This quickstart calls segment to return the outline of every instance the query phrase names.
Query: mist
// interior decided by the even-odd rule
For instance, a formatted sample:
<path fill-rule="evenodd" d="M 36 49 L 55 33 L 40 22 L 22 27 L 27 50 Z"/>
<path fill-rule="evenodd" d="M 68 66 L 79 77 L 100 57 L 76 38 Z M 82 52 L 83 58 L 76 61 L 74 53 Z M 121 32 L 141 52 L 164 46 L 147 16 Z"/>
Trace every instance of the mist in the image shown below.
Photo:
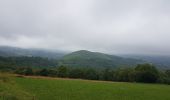
<path fill-rule="evenodd" d="M 170 0 L 14 0 L 0 0 L 0 46 L 13 46 L 23 48 L 35 48 L 51 50 L 73 51 L 80 50 L 88 50 L 108 53 L 113 54 L 131 54 L 166 55 L 170 55 L 170 47 L 169 45 L 170 41 L 169 37 L 170 37 Z"/>

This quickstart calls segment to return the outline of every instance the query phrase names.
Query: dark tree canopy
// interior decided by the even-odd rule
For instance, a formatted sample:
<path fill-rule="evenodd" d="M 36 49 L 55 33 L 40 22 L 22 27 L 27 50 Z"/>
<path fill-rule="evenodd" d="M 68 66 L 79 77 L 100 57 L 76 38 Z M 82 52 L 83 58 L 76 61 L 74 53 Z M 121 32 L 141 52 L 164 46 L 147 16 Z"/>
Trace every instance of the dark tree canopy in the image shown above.
<path fill-rule="evenodd" d="M 64 66 L 61 66 L 57 68 L 57 75 L 60 77 L 67 77 L 68 75 L 68 68 Z"/>
<path fill-rule="evenodd" d="M 138 67 L 135 68 L 135 80 L 138 82 L 144 82 L 151 83 L 155 83 L 159 77 L 159 73 L 157 69 L 155 69 L 157 68 L 150 64 L 140 64 L 136 66 Z"/>

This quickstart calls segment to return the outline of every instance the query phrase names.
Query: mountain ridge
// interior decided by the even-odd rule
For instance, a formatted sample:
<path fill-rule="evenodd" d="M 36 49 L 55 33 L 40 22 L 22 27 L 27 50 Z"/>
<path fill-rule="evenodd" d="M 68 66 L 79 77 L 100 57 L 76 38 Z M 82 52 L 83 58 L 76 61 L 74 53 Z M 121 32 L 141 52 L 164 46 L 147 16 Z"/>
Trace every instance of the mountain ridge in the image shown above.
<path fill-rule="evenodd" d="M 15 47 L 5 46 L 0 46 L 0 56 L 7 57 L 12 57 L 10 56 L 18 57 L 25 56 L 30 57 L 34 57 L 32 56 L 37 57 L 42 57 L 54 59 L 59 59 L 65 55 L 65 53 L 63 52 L 55 51 L 57 52 L 52 51 L 37 49 L 27 49 Z"/>
<path fill-rule="evenodd" d="M 162 56 L 154 56 L 146 55 L 148 56 L 142 55 L 144 56 L 123 55 L 125 56 L 119 55 L 113 55 L 97 52 L 93 52 L 86 50 L 81 50 L 70 53 L 60 52 L 57 51 L 55 52 L 50 51 L 41 49 L 26 49 L 15 47 L 4 46 L 0 46 L 0 56 L 5 57 L 20 57 L 24 56 L 29 57 L 40 57 L 44 58 L 55 59 L 55 60 L 60 63 L 57 64 L 62 65 L 74 66 L 72 65 L 79 66 L 88 66 L 92 67 L 97 66 L 102 67 L 100 66 L 111 67 L 119 66 L 123 67 L 127 65 L 128 66 L 133 66 L 134 64 L 141 63 L 145 62 L 154 64 L 156 66 L 159 68 L 164 69 L 169 69 L 170 67 L 170 57 Z"/>
<path fill-rule="evenodd" d="M 85 50 L 78 50 L 80 51 L 76 51 L 64 56 L 60 61 L 59 64 L 62 65 L 76 67 L 99 67 L 97 68 L 105 67 L 109 67 L 113 68 L 120 67 L 131 67 L 137 64 L 143 63 L 144 61 L 136 59 L 125 58 L 113 55 L 106 54 L 97 52 L 93 52 Z"/>

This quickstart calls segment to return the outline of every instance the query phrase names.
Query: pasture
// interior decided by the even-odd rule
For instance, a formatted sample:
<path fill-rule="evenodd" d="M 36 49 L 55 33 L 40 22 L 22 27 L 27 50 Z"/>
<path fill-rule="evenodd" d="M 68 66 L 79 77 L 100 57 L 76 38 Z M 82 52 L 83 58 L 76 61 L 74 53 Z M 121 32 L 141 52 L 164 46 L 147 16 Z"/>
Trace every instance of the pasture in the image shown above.
<path fill-rule="evenodd" d="M 3 81 L 1 77 L 0 84 L 0 100 L 170 100 L 170 94 L 169 96 L 170 91 L 170 87 L 169 85 L 149 84 L 129 83 L 121 82 L 110 82 L 100 81 L 80 80 L 70 79 L 50 78 L 45 78 L 29 77 L 25 78 L 19 77 L 10 77 L 9 80 Z"/>

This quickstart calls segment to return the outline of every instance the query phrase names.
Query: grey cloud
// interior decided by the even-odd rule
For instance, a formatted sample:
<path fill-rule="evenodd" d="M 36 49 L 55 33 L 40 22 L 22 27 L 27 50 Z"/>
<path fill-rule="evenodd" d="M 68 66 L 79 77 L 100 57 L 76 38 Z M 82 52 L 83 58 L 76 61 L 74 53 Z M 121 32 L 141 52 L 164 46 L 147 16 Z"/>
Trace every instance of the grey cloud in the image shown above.
<path fill-rule="evenodd" d="M 5 45 L 22 47 L 27 48 L 40 48 L 58 50 L 73 51 L 81 49 L 86 49 L 95 51 L 99 51 L 109 53 L 118 53 L 147 54 L 170 54 L 169 40 L 170 34 L 170 0 L 14 0 L 0 0 L 0 45 Z"/>

